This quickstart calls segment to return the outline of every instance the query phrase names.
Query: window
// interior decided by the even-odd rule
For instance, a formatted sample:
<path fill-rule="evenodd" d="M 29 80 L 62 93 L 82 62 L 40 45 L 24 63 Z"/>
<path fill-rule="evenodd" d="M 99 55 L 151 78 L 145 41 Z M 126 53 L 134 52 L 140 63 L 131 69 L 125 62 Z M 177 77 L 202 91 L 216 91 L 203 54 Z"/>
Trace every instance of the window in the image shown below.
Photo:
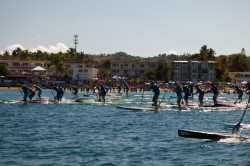
<path fill-rule="evenodd" d="M 37 66 L 43 67 L 43 64 L 39 63 L 34 64 Z"/>
<path fill-rule="evenodd" d="M 29 66 L 28 63 L 24 63 L 20 66 L 24 67 L 28 67 Z"/>
<path fill-rule="evenodd" d="M 73 75 L 73 69 L 69 69 L 69 75 Z"/>
<path fill-rule="evenodd" d="M 88 69 L 84 69 L 84 73 L 88 73 Z"/>
<path fill-rule="evenodd" d="M 13 63 L 13 66 L 16 67 L 20 67 L 20 64 L 18 63 Z"/>
<path fill-rule="evenodd" d="M 81 73 L 83 72 L 83 69 L 78 69 L 78 72 Z"/>
<path fill-rule="evenodd" d="M 77 65 L 78 68 L 82 68 L 82 65 Z"/>
<path fill-rule="evenodd" d="M 202 69 L 202 73 L 208 73 L 208 70 L 206 69 Z"/>
<path fill-rule="evenodd" d="M 85 65 L 85 68 L 91 68 L 91 65 Z"/>
<path fill-rule="evenodd" d="M 197 73 L 199 71 L 196 69 L 192 69 L 192 73 Z"/>

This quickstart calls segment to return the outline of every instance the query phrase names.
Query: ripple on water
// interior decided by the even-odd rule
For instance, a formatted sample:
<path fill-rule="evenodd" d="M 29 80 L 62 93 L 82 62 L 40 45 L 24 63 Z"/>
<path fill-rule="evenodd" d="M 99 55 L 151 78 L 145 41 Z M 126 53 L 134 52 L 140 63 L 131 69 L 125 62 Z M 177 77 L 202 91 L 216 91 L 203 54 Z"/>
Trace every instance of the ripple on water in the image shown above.
<path fill-rule="evenodd" d="M 71 103 L 67 104 L 0 104 L 0 165 L 112 165 L 202 165 L 249 165 L 250 147 L 249 140 L 243 141 L 228 139 L 218 141 L 190 139 L 178 137 L 177 129 L 189 129 L 201 131 L 222 132 L 231 133 L 232 127 L 224 127 L 228 124 L 234 125 L 238 122 L 242 114 L 244 106 L 238 106 L 231 108 L 190 108 L 184 112 L 177 112 L 176 108 L 168 107 L 163 111 L 156 112 L 152 111 L 134 111 L 118 109 L 112 104 L 78 104 Z M 137 96 L 121 97 L 119 101 L 123 105 L 131 106 L 142 105 L 149 108 L 152 97 L 152 92 L 145 92 L 142 102 L 142 94 L 137 93 Z M 249 125 L 249 113 L 247 112 L 242 123 L 241 134 L 246 135 L 250 135 Z M 170 106 L 177 101 L 169 97 L 175 94 L 169 92 L 161 105 Z M 211 103 L 211 95 L 207 93 L 205 99 L 207 104 Z M 12 91 L 11 95 L 15 97 L 20 97 L 19 91 Z M 0 96 L 12 97 L 5 94 L 10 91 L 0 91 Z M 51 92 L 45 90 L 43 95 L 51 97 Z M 198 99 L 196 95 L 190 103 L 198 103 Z M 160 98 L 164 97 L 162 92 Z M 226 100 L 230 95 L 222 100 Z M 69 98 L 71 94 L 67 94 Z"/>

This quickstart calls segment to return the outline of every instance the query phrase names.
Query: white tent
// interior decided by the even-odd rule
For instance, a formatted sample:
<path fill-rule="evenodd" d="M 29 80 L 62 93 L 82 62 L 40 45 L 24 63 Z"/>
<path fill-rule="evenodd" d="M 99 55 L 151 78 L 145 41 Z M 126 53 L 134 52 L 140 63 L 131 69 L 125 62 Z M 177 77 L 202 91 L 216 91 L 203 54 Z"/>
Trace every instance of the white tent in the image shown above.
<path fill-rule="evenodd" d="M 248 82 L 247 81 L 243 81 L 243 82 L 240 83 L 242 84 L 247 84 Z"/>
<path fill-rule="evenodd" d="M 116 75 L 111 78 L 113 79 L 120 79 L 122 78 Z"/>
<path fill-rule="evenodd" d="M 128 78 L 124 76 L 125 77 L 122 77 L 123 80 L 127 80 Z"/>
<path fill-rule="evenodd" d="M 47 70 L 39 66 L 36 67 L 31 70 L 34 71 L 44 71 Z"/>

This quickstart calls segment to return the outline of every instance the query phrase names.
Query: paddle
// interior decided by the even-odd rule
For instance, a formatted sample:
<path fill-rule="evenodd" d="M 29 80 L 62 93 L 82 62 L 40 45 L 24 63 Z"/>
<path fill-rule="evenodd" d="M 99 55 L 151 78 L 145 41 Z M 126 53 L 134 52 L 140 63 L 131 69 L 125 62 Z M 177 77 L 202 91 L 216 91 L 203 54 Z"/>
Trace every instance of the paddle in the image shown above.
<path fill-rule="evenodd" d="M 141 108 L 142 106 L 143 99 L 144 93 L 144 88 L 141 90 L 143 91 L 142 95 L 141 104 Z"/>
<path fill-rule="evenodd" d="M 162 99 L 159 103 L 158 105 L 160 108 L 160 105 L 165 98 L 166 95 L 168 91 L 165 91 L 164 97 Z"/>
<path fill-rule="evenodd" d="M 51 89 L 52 96 L 53 94 L 54 99 L 56 99 L 56 97 L 55 97 L 53 92 L 52 91 Z"/>
<path fill-rule="evenodd" d="M 245 109 L 239 122 L 238 124 L 237 122 L 237 125 L 233 127 L 232 132 L 234 134 L 238 134 L 238 133 L 240 126 L 240 125 L 242 121 L 244 116 L 249 104 L 249 100 Z"/>
<path fill-rule="evenodd" d="M 21 88 L 18 88 L 23 98 L 24 98 L 24 96 L 20 89 Z"/>
<path fill-rule="evenodd" d="M 238 99 L 233 103 L 236 104 L 238 100 Z"/>

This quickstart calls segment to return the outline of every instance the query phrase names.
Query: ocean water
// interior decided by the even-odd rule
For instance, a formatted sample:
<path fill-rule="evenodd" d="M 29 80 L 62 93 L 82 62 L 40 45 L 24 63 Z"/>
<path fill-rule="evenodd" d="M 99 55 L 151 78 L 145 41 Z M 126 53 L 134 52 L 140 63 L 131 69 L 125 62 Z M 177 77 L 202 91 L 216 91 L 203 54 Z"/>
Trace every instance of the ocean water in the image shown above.
<path fill-rule="evenodd" d="M 121 103 L 117 104 L 109 102 L 105 104 L 101 103 L 78 103 L 72 102 L 73 95 L 69 92 L 65 94 L 66 99 L 60 104 L 0 104 L 0 165 L 23 165 L 27 166 L 44 165 L 64 165 L 119 166 L 126 165 L 139 166 L 144 165 L 148 166 L 157 165 L 207 165 L 250 165 L 250 140 L 241 141 L 236 139 L 227 139 L 218 141 L 187 138 L 179 137 L 177 131 L 181 129 L 226 133 L 231 133 L 232 126 L 239 121 L 246 106 L 245 102 L 234 107 L 221 108 L 183 108 L 183 112 L 178 112 L 176 107 L 170 105 L 176 103 L 176 98 L 170 98 L 174 93 L 168 92 L 161 104 L 164 107 L 157 112 L 151 111 L 137 111 L 120 109 L 115 106 L 120 105 L 150 107 L 153 92 L 137 93 L 130 92 L 130 96 L 113 96 L 117 93 L 111 93 L 112 96 L 107 96 L 107 100 L 114 100 Z M 23 98 L 18 90 L 0 90 L 0 100 L 9 100 Z M 250 116 L 249 107 L 243 119 L 243 123 L 240 134 L 250 136 Z M 236 95 L 220 94 L 218 100 L 228 103 L 237 99 Z M 212 94 L 205 94 L 205 104 L 212 104 Z M 45 90 L 42 96 L 53 97 L 51 91 Z M 197 95 L 193 99 L 189 99 L 190 103 L 198 103 Z M 161 101 L 164 95 L 162 91 L 158 101 Z M 246 101 L 245 95 L 243 100 Z"/>

